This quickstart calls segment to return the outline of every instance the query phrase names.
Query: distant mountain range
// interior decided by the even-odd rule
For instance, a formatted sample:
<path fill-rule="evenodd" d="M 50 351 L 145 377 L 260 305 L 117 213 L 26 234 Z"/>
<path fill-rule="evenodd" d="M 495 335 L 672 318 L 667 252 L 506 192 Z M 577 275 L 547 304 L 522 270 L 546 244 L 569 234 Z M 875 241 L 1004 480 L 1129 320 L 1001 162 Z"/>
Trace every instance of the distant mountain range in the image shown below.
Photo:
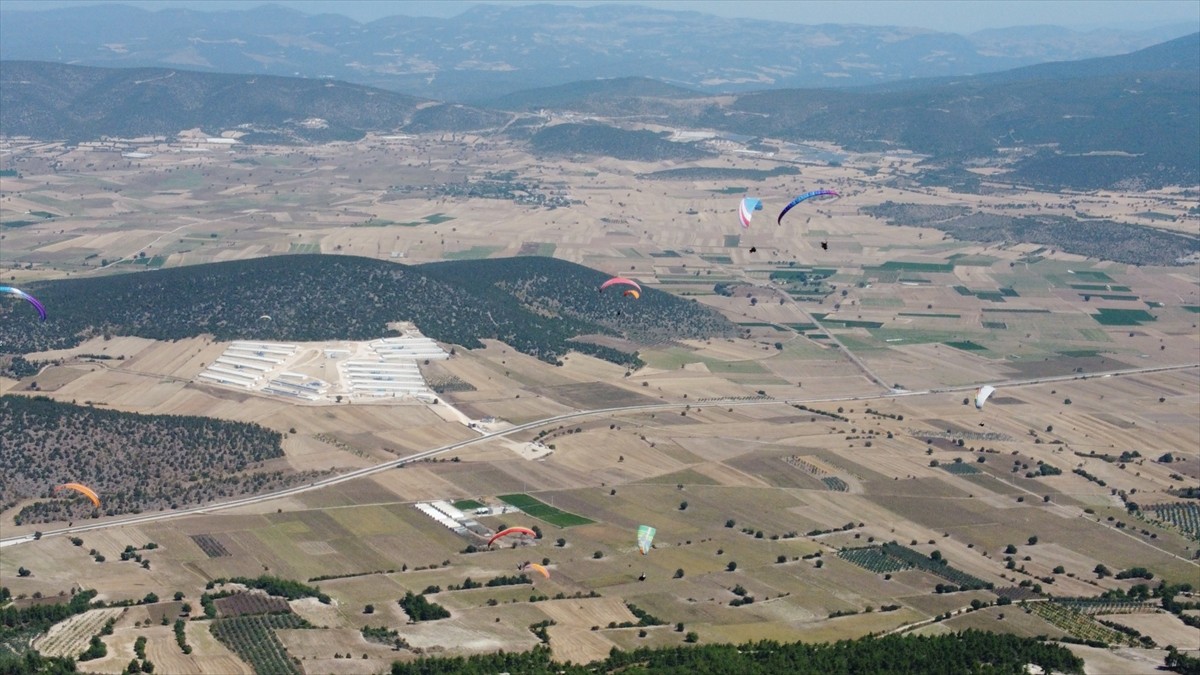
<path fill-rule="evenodd" d="M 407 123 L 421 105 L 434 103 L 401 94 L 335 81 L 259 75 L 237 75 L 154 68 L 111 69 L 62 65 L 54 63 L 14 61 L 0 63 L 0 134 L 71 140 L 88 140 L 106 136 L 131 138 L 154 135 L 174 135 L 185 129 L 200 128 L 212 133 L 235 129 L 246 133 L 245 142 L 319 142 L 360 138 L 365 130 L 395 129 Z"/>
<path fill-rule="evenodd" d="M 0 133 L 54 140 L 170 135 L 197 127 L 211 134 L 240 129 L 245 142 L 299 142 L 357 138 L 369 131 L 502 131 L 540 153 L 600 155 L 649 161 L 697 159 L 709 153 L 699 144 L 674 142 L 659 134 L 619 125 L 642 122 L 799 142 L 824 139 L 857 151 L 902 147 L 927 156 L 921 180 L 969 189 L 980 180 L 965 167 L 984 166 L 1005 168 L 1004 179 L 1052 188 L 1143 188 L 1200 184 L 1200 32 L 1126 55 L 1026 67 L 998 73 L 895 83 L 864 89 L 774 89 L 720 97 L 645 78 L 592 80 L 513 93 L 492 101 L 494 108 L 435 102 L 339 81 L 194 72 L 176 69 L 105 69 L 37 62 L 0 62 Z M 537 110 L 570 112 L 607 121 L 551 125 Z"/>
<path fill-rule="evenodd" d="M 694 12 L 657 10 L 625 4 L 584 7 L 556 5 L 479 5 L 452 19 L 394 16 L 363 24 L 339 15 L 309 15 L 272 5 L 244 11 L 145 10 L 119 5 L 98 5 L 39 11 L 0 11 L 0 59 L 114 67 L 170 67 L 212 72 L 333 78 L 438 100 L 477 103 L 525 89 L 597 78 L 644 76 L 708 93 L 784 88 L 841 87 L 998 71 L 1041 62 L 1071 60 L 1124 53 L 1195 31 L 1195 25 L 1176 25 L 1150 30 L 1076 32 L 1057 27 L 1035 26 L 984 31 L 967 36 L 921 29 L 823 23 L 819 25 L 724 18 Z M 811 18 L 837 21 L 837 15 Z"/>
<path fill-rule="evenodd" d="M 527 110 L 547 108 L 599 116 L 642 115 L 645 121 L 794 141 L 827 140 L 857 151 L 901 147 L 928 156 L 926 180 L 944 180 L 967 187 L 979 178 L 962 170 L 963 166 L 1001 166 L 1009 180 L 1054 188 L 1151 187 L 1200 184 L 1200 32 L 1125 55 L 1042 65 L 968 77 L 938 78 L 863 89 L 769 90 L 741 94 L 725 100 L 698 93 L 689 97 L 678 88 L 617 80 L 583 82 L 512 94 L 497 101 L 514 103 Z"/>

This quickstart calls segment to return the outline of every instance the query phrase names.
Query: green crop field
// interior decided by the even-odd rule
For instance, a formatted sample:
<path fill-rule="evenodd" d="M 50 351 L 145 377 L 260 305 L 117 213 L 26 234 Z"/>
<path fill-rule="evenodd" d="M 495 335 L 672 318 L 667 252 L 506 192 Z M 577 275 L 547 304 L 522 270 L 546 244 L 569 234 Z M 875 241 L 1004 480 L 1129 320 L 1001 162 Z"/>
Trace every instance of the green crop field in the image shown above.
<path fill-rule="evenodd" d="M 902 299 L 893 297 L 870 297 L 862 299 L 860 304 L 865 307 L 903 307 L 904 303 Z"/>
<path fill-rule="evenodd" d="M 741 186 L 729 186 L 722 188 L 707 190 L 710 192 L 727 195 L 734 194 L 741 194 L 746 192 L 748 188 Z"/>
<path fill-rule="evenodd" d="M 1106 284 L 1069 284 L 1070 288 L 1077 290 L 1101 291 L 1124 292 L 1130 292 L 1131 288 L 1127 286 Z"/>
<path fill-rule="evenodd" d="M 465 260 L 484 259 L 501 250 L 503 250 L 504 246 L 494 246 L 478 245 L 470 248 L 458 251 L 446 252 L 443 257 L 447 260 Z"/>
<path fill-rule="evenodd" d="M 899 312 L 898 316 L 933 318 L 940 318 L 957 319 L 961 317 L 961 314 L 941 313 L 931 313 L 909 312 Z"/>
<path fill-rule="evenodd" d="M 319 244 L 309 243 L 304 244 L 290 243 L 289 246 L 289 253 L 298 254 L 309 254 L 320 253 L 320 249 Z"/>
<path fill-rule="evenodd" d="M 484 504 L 475 500 L 467 499 L 453 502 L 454 507 L 464 511 L 472 511 L 485 506 Z"/>
<path fill-rule="evenodd" d="M 948 256 L 947 260 L 955 265 L 962 266 L 989 267 L 996 262 L 998 258 L 982 255 L 970 255 L 961 253 Z"/>
<path fill-rule="evenodd" d="M 942 273 L 952 273 L 954 269 L 954 264 L 917 262 L 895 261 L 888 261 L 876 268 L 869 268 L 887 271 L 904 271 Z"/>
<path fill-rule="evenodd" d="M 587 518 L 560 510 L 526 494 L 509 494 L 497 496 L 499 499 L 520 509 L 527 514 L 556 526 L 567 527 L 590 524 L 596 522 Z"/>
<path fill-rule="evenodd" d="M 1111 277 L 1102 271 L 1088 270 L 1073 270 L 1074 276 L 1084 280 L 1100 282 L 1110 282 L 1114 280 Z"/>
<path fill-rule="evenodd" d="M 985 351 L 986 348 L 972 341 L 950 341 L 942 343 L 948 346 L 965 351 Z"/>
<path fill-rule="evenodd" d="M 730 235 L 726 234 L 728 235 L 724 235 L 724 247 L 729 248 L 737 248 L 740 244 L 740 235 L 732 234 L 734 235 Z"/>
<path fill-rule="evenodd" d="M 726 255 L 708 254 L 703 254 L 699 257 L 705 261 L 710 263 L 726 265 L 733 265 L 732 257 Z"/>
<path fill-rule="evenodd" d="M 993 330 L 1006 330 L 1008 327 L 1005 322 L 991 321 L 981 321 L 982 328 Z"/>
<path fill-rule="evenodd" d="M 1113 326 L 1136 326 L 1155 321 L 1155 317 L 1144 310 L 1138 309 L 1126 309 L 1100 308 L 1097 314 L 1093 314 L 1092 318 L 1102 325 Z"/>

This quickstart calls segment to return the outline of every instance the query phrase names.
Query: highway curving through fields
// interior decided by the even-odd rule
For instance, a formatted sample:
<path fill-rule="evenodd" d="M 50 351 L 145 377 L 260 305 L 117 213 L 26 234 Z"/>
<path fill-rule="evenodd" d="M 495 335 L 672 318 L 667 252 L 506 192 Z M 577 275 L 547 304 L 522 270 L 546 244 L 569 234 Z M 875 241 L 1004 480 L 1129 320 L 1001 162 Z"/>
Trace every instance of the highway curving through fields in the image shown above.
<path fill-rule="evenodd" d="M 296 495 L 383 472 L 397 467 L 510 435 L 565 421 L 589 417 L 599 417 L 711 406 L 738 407 L 865 401 L 972 391 L 981 385 L 975 384 L 917 391 L 895 390 L 885 393 L 822 398 L 795 399 L 687 401 L 637 405 L 575 411 L 483 434 L 479 436 L 312 482 L 264 494 L 238 498 L 218 503 L 175 510 L 111 518 L 98 522 L 43 531 L 41 537 L 58 536 L 123 526 L 148 523 L 191 515 L 206 514 Z M 1076 374 L 990 383 L 999 388 L 1040 385 L 1055 382 L 1184 370 L 1200 368 L 1200 362 L 1182 365 L 1149 367 L 1108 371 L 1091 374 Z M 0 548 L 36 540 L 35 535 L 28 535 L 0 539 Z"/>

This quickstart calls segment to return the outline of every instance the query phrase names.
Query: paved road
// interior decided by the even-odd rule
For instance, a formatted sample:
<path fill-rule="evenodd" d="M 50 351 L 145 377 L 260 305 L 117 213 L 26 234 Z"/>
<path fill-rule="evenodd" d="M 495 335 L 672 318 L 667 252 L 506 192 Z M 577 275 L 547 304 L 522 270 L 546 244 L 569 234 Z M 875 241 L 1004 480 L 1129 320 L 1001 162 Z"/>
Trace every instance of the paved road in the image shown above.
<path fill-rule="evenodd" d="M 58 536 L 128 525 L 148 523 L 191 515 L 210 513 L 296 495 L 383 472 L 400 466 L 520 432 L 579 418 L 618 415 L 707 406 L 737 407 L 844 402 L 886 399 L 900 397 L 932 395 L 976 390 L 979 385 L 974 384 L 921 391 L 893 391 L 888 393 L 822 398 L 777 400 L 682 402 L 638 405 L 576 411 L 527 423 L 374 465 L 275 492 L 183 509 L 107 519 L 94 523 L 43 531 L 42 537 Z M 1118 370 L 1084 375 L 1067 375 L 992 383 L 999 388 L 1037 385 L 1055 382 L 1192 369 L 1200 368 L 1200 363 Z M 34 540 L 32 535 L 0 539 L 0 548 Z"/>

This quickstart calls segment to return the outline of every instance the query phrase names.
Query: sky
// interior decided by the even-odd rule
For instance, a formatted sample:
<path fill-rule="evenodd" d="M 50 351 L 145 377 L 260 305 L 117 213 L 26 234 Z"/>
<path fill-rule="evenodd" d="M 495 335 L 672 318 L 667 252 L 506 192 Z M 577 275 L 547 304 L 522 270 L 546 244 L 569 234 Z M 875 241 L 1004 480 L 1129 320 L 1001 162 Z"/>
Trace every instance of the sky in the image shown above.
<path fill-rule="evenodd" d="M 811 24 L 830 23 L 907 26 L 957 33 L 969 33 L 984 29 L 1023 25 L 1057 25 L 1081 31 L 1102 28 L 1141 29 L 1186 22 L 1195 23 L 1200 31 L 1200 0 L 552 0 L 549 4 L 589 5 L 626 3 L 677 11 L 694 11 L 714 15 Z M 310 14 L 330 13 L 346 15 L 362 23 L 392 15 L 452 17 L 477 4 L 540 4 L 526 0 L 276 0 L 270 3 L 259 0 L 87 0 L 0 0 L 0 11 L 49 9 L 87 4 L 126 4 L 152 10 L 175 6 L 197 10 L 241 10 L 269 3 L 285 6 Z"/>

